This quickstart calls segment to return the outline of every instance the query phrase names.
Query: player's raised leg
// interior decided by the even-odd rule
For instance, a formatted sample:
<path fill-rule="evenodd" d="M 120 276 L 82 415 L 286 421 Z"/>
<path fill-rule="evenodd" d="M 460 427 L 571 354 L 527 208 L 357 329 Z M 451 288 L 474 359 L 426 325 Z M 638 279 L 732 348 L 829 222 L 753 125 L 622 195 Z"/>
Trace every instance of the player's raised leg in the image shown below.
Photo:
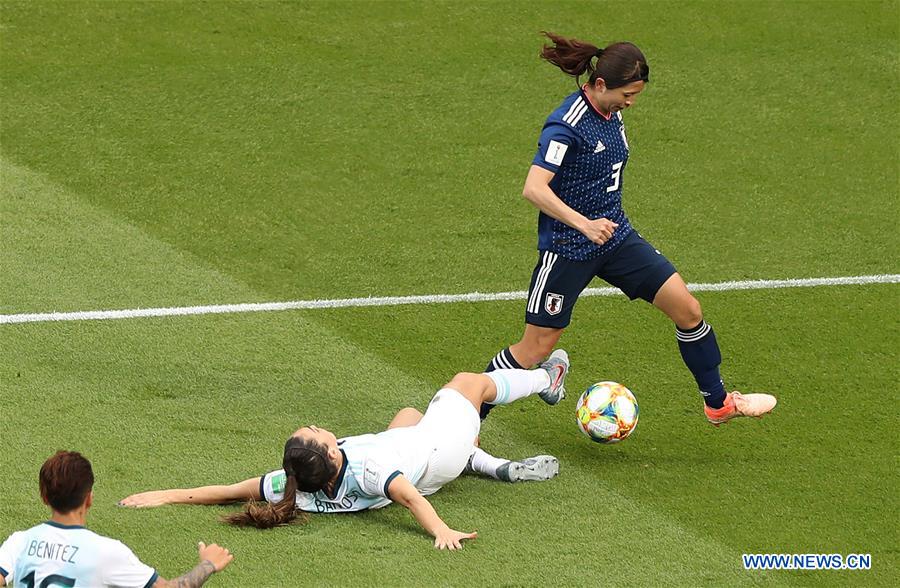
<path fill-rule="evenodd" d="M 533 370 L 511 369 L 498 369 L 485 374 L 459 373 L 444 387 L 456 390 L 477 408 L 485 404 L 490 405 L 507 404 L 537 393 L 548 404 L 555 405 L 565 397 L 564 382 L 569 369 L 569 361 L 565 350 L 557 350 L 538 368 Z M 557 476 L 559 469 L 558 459 L 552 456 L 542 455 L 515 461 L 493 456 L 476 447 L 468 463 L 468 469 L 497 479 L 510 482 L 546 480 Z"/>
<path fill-rule="evenodd" d="M 653 304 L 673 320 L 676 326 L 676 336 L 683 361 L 694 376 L 704 400 L 706 416 L 711 423 L 718 425 L 738 416 L 748 416 L 759 417 L 771 411 L 777 402 L 774 396 L 767 394 L 741 394 L 737 392 L 727 393 L 720 375 L 721 353 L 712 327 L 704 320 L 700 304 L 690 293 L 680 275 L 676 272 L 660 288 L 653 300 Z"/>
<path fill-rule="evenodd" d="M 526 324 L 524 334 L 519 342 L 498 352 L 488 365 L 484 371 L 488 373 L 501 369 L 530 369 L 544 358 L 548 356 L 562 335 L 563 329 L 543 327 Z M 479 416 L 483 421 L 488 415 L 495 405 L 486 403 L 480 407 Z"/>
<path fill-rule="evenodd" d="M 482 374 L 466 373 L 458 373 L 445 387 L 457 390 L 478 409 L 485 403 L 493 405 L 507 404 L 534 394 L 539 395 L 546 403 L 554 405 L 560 402 L 565 396 L 564 382 L 569 369 L 568 356 L 564 350 L 557 350 L 538 368 L 533 370 L 513 369 L 501 369 Z"/>
<path fill-rule="evenodd" d="M 498 352 L 483 371 L 490 372 L 499 369 L 530 369 L 548 356 L 556 345 L 570 320 L 573 306 L 579 294 L 590 281 L 594 272 L 586 270 L 585 264 L 571 264 L 548 251 L 541 251 L 532 274 L 525 316 L 525 329 L 520 341 Z M 479 413 L 482 421 L 486 419 L 494 404 L 482 404 Z"/>

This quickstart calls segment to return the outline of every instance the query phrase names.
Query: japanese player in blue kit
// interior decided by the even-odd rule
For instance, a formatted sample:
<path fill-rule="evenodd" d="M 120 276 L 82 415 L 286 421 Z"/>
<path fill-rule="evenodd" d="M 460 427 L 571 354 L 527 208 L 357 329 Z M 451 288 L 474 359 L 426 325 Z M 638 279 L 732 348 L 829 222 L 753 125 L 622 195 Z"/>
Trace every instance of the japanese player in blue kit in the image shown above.
<path fill-rule="evenodd" d="M 548 116 L 541 132 L 537 150 L 525 182 L 523 196 L 539 208 L 538 229 L 538 261 L 532 275 L 526 306 L 524 333 L 520 341 L 498 352 L 485 370 L 530 368 L 549 354 L 568 325 L 578 297 L 595 276 L 622 290 L 631 300 L 642 298 L 666 314 L 675 324 L 676 339 L 684 362 L 694 377 L 704 401 L 706 418 L 716 426 L 738 416 L 760 416 L 772 410 L 776 403 L 774 395 L 727 392 L 718 370 L 722 358 L 713 328 L 704 319 L 702 309 L 671 262 L 634 230 L 622 206 L 622 193 L 629 152 L 622 111 L 632 106 L 649 81 L 649 67 L 643 53 L 632 43 L 618 42 L 601 49 L 585 41 L 545 33 L 553 44 L 543 47 L 541 57 L 576 78 L 587 73 L 587 80 Z M 484 404 L 480 416 L 485 419 L 492 406 Z"/>

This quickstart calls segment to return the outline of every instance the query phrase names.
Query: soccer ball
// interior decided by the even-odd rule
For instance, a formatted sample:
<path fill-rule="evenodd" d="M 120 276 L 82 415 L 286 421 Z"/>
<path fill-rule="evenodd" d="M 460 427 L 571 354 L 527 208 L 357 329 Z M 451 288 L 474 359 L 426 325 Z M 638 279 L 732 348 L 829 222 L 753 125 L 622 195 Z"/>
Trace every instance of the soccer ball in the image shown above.
<path fill-rule="evenodd" d="M 624 386 L 615 382 L 603 381 L 592 385 L 581 395 L 577 403 L 576 420 L 580 430 L 592 440 L 601 443 L 616 443 L 628 437 L 635 430 L 638 420 L 638 404 L 632 392 Z"/>

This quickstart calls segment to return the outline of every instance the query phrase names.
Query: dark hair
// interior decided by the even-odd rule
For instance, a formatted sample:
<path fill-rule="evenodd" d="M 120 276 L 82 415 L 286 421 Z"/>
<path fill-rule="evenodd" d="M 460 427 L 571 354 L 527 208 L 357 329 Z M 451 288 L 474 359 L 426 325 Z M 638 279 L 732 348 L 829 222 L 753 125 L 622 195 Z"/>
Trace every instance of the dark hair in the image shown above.
<path fill-rule="evenodd" d="M 66 514 L 78 508 L 84 503 L 94 484 L 94 476 L 90 462 L 84 457 L 80 453 L 60 450 L 44 462 L 39 472 L 39 486 L 41 496 L 52 509 L 61 514 Z"/>
<path fill-rule="evenodd" d="M 613 43 L 602 50 L 590 43 L 576 39 L 568 38 L 546 31 L 542 33 L 553 42 L 553 46 L 547 45 L 543 46 L 540 56 L 558 67 L 567 74 L 574 76 L 578 79 L 582 74 L 589 73 L 589 84 L 593 86 L 598 78 L 602 78 L 607 88 L 613 89 L 639 81 L 649 82 L 649 67 L 643 54 L 637 46 L 628 42 Z M 596 56 L 596 63 L 591 63 Z"/>
<path fill-rule="evenodd" d="M 337 467 L 327 456 L 328 449 L 325 445 L 309 439 L 303 439 L 291 436 L 285 444 L 283 456 L 283 466 L 286 476 L 286 482 L 282 499 L 275 504 L 267 503 L 261 504 L 253 502 L 246 503 L 244 511 L 226 516 L 222 519 L 236 526 L 251 526 L 263 529 L 289 524 L 295 522 L 307 522 L 307 515 L 298 511 L 296 507 L 296 491 L 313 493 L 327 488 L 337 476 Z"/>

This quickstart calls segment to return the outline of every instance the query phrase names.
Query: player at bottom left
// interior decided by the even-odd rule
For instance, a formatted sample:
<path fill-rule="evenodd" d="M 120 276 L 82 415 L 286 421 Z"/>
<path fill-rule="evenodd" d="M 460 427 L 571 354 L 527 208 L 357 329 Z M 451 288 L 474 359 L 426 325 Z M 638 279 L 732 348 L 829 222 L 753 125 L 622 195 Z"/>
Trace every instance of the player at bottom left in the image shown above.
<path fill-rule="evenodd" d="M 59 451 L 43 463 L 39 476 L 40 496 L 52 511 L 50 519 L 27 530 L 13 533 L 0 547 L 0 586 L 11 585 L 32 587 L 112 586 L 126 588 L 189 588 L 202 586 L 211 575 L 224 569 L 234 559 L 228 550 L 215 544 L 199 543 L 199 564 L 176 579 L 166 580 L 153 568 L 141 562 L 128 547 L 119 541 L 95 533 L 86 528 L 87 514 L 93 503 L 94 478 L 91 463 L 78 452 Z"/>

